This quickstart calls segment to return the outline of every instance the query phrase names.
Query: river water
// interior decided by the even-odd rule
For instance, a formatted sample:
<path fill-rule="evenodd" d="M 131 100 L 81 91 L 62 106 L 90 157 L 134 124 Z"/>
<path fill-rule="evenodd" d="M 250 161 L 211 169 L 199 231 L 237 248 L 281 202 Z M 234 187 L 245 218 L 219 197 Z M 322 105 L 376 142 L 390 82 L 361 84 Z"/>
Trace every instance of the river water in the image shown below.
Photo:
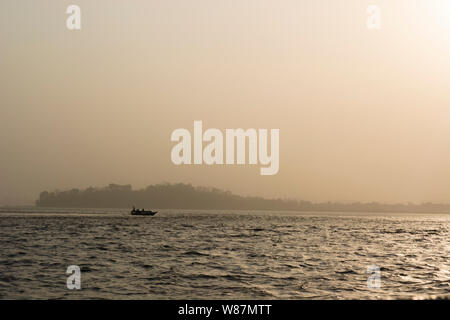
<path fill-rule="evenodd" d="M 130 216 L 128 210 L 111 209 L 1 208 L 0 213 L 0 299 L 405 299 L 450 298 L 450 215 L 422 214 L 317 213 L 177 210 L 162 210 L 154 217 Z M 81 290 L 67 289 L 67 268 L 73 264 L 81 268 Z"/>

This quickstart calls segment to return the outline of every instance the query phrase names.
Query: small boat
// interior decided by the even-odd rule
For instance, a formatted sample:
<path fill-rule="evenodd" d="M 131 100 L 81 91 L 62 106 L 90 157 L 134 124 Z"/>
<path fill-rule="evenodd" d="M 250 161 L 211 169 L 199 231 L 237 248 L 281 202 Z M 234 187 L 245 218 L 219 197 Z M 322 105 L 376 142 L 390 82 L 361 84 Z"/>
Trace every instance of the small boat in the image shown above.
<path fill-rule="evenodd" d="M 139 210 L 134 209 L 132 210 L 131 211 L 131 215 L 148 216 L 154 216 L 157 212 L 158 211 L 153 211 L 149 210 L 151 211 Z"/>

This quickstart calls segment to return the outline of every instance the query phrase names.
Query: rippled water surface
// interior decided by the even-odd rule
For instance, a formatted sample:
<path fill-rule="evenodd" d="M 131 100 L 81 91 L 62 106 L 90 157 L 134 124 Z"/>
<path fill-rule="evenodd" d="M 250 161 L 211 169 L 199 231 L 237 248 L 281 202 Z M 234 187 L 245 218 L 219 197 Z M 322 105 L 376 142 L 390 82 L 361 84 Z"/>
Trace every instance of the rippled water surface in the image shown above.
<path fill-rule="evenodd" d="M 129 216 L 127 210 L 109 209 L 55 209 L 18 208 L 0 210 L 0 299 L 50 299 L 92 298 L 135 299 L 353 299 L 450 298 L 450 215 L 431 215 L 403 214 L 386 215 L 366 214 L 336 214 L 265 212 L 162 210 L 154 217 Z M 81 269 L 81 290 L 68 290 L 66 286 L 68 265 L 78 265 Z M 381 267 L 381 289 L 367 289 L 367 268 L 372 265 Z"/>

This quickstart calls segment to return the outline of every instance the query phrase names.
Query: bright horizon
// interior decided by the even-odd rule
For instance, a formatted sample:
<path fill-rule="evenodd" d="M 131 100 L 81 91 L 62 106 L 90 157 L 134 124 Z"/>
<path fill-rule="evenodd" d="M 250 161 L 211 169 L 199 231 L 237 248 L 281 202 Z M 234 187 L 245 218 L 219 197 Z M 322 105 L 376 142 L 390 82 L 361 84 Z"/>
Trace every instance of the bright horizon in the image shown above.
<path fill-rule="evenodd" d="M 1 41 L 0 72 L 0 205 L 30 204 L 45 190 L 98 187 L 110 184 L 131 184 L 135 189 L 164 182 L 216 187 L 236 194 L 314 201 L 413 203 L 429 202 L 450 203 L 450 2 L 445 0 L 371 1 L 349 0 L 343 5 L 331 0 L 305 1 L 182 1 L 75 1 L 82 9 L 82 30 L 70 31 L 66 29 L 66 8 L 72 1 L 19 1 L 5 0 L 0 3 L 0 35 Z M 261 176 L 259 165 L 210 166 L 200 165 L 175 166 L 171 160 L 171 133 L 180 127 L 192 131 L 194 120 L 201 120 L 205 129 L 263 128 L 280 130 L 279 172 L 272 176 Z M 366 9 L 371 3 L 381 7 L 381 30 L 368 30 Z"/>

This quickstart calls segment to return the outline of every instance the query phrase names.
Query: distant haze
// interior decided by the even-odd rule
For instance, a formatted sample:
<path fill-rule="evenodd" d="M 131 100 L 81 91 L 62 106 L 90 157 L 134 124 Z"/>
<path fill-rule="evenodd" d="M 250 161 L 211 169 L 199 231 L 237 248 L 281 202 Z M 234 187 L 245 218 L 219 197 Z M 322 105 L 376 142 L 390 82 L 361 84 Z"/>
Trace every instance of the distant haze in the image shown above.
<path fill-rule="evenodd" d="M 243 195 L 304 199 L 313 201 L 450 202 L 450 25 L 441 22 L 450 19 L 450 4 L 442 0 L 376 1 L 382 9 L 382 30 L 372 32 L 365 27 L 367 1 L 246 0 L 242 1 L 181 0 L 161 1 L 76 0 L 82 11 L 82 31 L 66 30 L 66 8 L 75 1 L 1 0 L 0 9 L 0 205 L 32 203 L 43 190 L 95 187 L 111 183 L 130 184 L 135 188 L 163 182 L 213 186 Z M 252 128 L 280 129 L 279 173 L 272 176 L 260 176 L 258 166 L 174 166 L 170 157 L 172 131 L 178 128 L 193 130 L 193 120 L 201 120 L 205 129 Z"/>

